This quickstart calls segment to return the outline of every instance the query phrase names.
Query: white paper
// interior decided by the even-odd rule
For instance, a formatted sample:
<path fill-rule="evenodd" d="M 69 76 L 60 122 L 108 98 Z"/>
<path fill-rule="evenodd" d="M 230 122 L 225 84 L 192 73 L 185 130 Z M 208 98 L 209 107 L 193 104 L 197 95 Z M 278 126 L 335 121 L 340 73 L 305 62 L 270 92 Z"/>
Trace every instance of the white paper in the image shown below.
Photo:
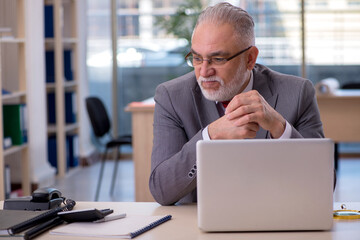
<path fill-rule="evenodd" d="M 60 226 L 50 231 L 50 234 L 58 235 L 77 236 L 92 237 L 115 238 L 130 238 L 130 233 L 137 231 L 160 219 L 165 216 L 153 216 L 133 215 L 129 215 L 124 218 L 111 221 L 98 223 L 88 222 L 80 222 L 72 223 Z"/>

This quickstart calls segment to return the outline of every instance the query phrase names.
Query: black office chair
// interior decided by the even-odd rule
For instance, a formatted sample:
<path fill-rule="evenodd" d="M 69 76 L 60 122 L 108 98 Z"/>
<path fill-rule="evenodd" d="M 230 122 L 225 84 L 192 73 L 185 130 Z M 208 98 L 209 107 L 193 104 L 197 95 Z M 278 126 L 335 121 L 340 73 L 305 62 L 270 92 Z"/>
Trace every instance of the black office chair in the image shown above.
<path fill-rule="evenodd" d="M 120 147 L 123 145 L 132 145 L 132 136 L 121 136 L 114 138 L 110 132 L 111 126 L 107 112 L 102 102 L 99 98 L 95 97 L 86 97 L 86 105 L 91 124 L 95 135 L 99 143 L 103 143 L 102 139 L 103 140 L 107 134 L 110 140 L 106 141 L 104 145 L 105 145 L 105 151 L 102 156 L 100 173 L 96 190 L 95 201 L 98 201 L 101 184 L 103 176 L 104 166 L 105 161 L 107 156 L 108 150 L 115 148 L 116 152 L 115 164 L 113 172 L 110 195 L 113 195 L 114 186 L 117 173 L 118 163 L 119 158 L 120 154 Z"/>

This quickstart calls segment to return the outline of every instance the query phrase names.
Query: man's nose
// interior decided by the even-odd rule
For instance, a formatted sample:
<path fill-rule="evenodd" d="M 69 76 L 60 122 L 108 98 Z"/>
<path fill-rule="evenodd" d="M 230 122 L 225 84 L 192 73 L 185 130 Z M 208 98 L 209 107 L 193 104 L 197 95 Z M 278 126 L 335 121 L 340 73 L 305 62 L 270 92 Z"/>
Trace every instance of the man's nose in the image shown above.
<path fill-rule="evenodd" d="M 205 59 L 204 59 L 200 67 L 200 75 L 203 77 L 209 77 L 215 74 L 215 70 L 209 62 L 209 60 Z"/>

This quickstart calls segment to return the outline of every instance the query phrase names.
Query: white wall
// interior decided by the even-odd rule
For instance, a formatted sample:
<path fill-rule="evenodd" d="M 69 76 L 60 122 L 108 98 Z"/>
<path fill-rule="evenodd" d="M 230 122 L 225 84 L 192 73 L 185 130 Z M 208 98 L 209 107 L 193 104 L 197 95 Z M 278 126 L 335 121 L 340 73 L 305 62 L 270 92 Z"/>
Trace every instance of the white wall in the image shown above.
<path fill-rule="evenodd" d="M 26 60 L 27 92 L 28 127 L 29 154 L 30 168 L 30 177 L 32 183 L 37 183 L 40 185 L 49 185 L 54 182 L 55 170 L 47 161 L 47 122 L 46 99 L 44 49 L 44 22 L 43 18 L 44 14 L 43 0 L 34 0 L 30 2 L 25 0 L 26 22 L 25 28 L 26 34 Z"/>
<path fill-rule="evenodd" d="M 25 1 L 26 21 L 25 30 L 26 28 L 26 55 L 27 97 L 28 123 L 29 157 L 30 165 L 30 174 L 31 182 L 39 185 L 40 187 L 52 185 L 55 180 L 55 174 L 56 170 L 48 163 L 47 154 L 47 118 L 45 68 L 44 37 L 44 0 L 33 0 L 31 1 Z M 88 94 L 86 67 L 86 0 L 79 0 L 77 2 L 79 11 L 78 15 L 79 47 L 79 64 L 77 64 L 80 78 L 78 88 L 79 110 L 79 153 L 80 157 L 85 157 L 90 155 L 95 149 L 90 140 L 90 126 L 84 102 L 85 98 Z M 20 180 L 15 179 L 15 181 L 20 182 Z"/>
<path fill-rule="evenodd" d="M 79 114 L 78 112 L 80 129 L 79 130 L 79 140 L 80 144 L 79 149 L 79 153 L 80 157 L 84 157 L 88 156 L 95 151 L 95 148 L 91 142 L 91 128 L 85 104 L 85 98 L 89 95 L 88 88 L 88 83 L 86 61 L 86 56 L 87 50 L 86 46 L 87 36 L 87 2 L 84 0 L 77 1 L 79 11 L 77 15 L 78 17 L 77 21 L 78 23 L 78 37 L 79 43 L 78 48 L 79 54 L 80 64 L 78 64 L 78 68 L 80 78 L 79 85 Z"/>

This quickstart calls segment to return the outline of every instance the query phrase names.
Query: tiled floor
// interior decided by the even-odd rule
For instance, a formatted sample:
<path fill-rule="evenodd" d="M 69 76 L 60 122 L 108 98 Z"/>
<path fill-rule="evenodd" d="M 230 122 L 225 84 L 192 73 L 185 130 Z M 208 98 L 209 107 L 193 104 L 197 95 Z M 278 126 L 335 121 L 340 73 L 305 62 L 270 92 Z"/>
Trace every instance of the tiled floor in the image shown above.
<path fill-rule="evenodd" d="M 79 201 L 94 201 L 96 188 L 100 167 L 100 162 L 89 167 L 78 168 L 70 173 L 67 178 L 57 180 L 55 187 L 61 190 L 64 196 Z M 99 201 L 135 201 L 134 182 L 134 175 L 133 162 L 130 160 L 123 160 L 119 162 L 118 170 L 118 174 L 113 196 L 110 196 L 110 186 L 114 161 L 108 161 L 106 162 L 103 182 L 100 194 Z M 340 159 L 337 176 L 338 181 L 336 189 L 334 193 L 334 201 L 341 202 L 356 201 L 360 202 L 360 159 Z"/>

